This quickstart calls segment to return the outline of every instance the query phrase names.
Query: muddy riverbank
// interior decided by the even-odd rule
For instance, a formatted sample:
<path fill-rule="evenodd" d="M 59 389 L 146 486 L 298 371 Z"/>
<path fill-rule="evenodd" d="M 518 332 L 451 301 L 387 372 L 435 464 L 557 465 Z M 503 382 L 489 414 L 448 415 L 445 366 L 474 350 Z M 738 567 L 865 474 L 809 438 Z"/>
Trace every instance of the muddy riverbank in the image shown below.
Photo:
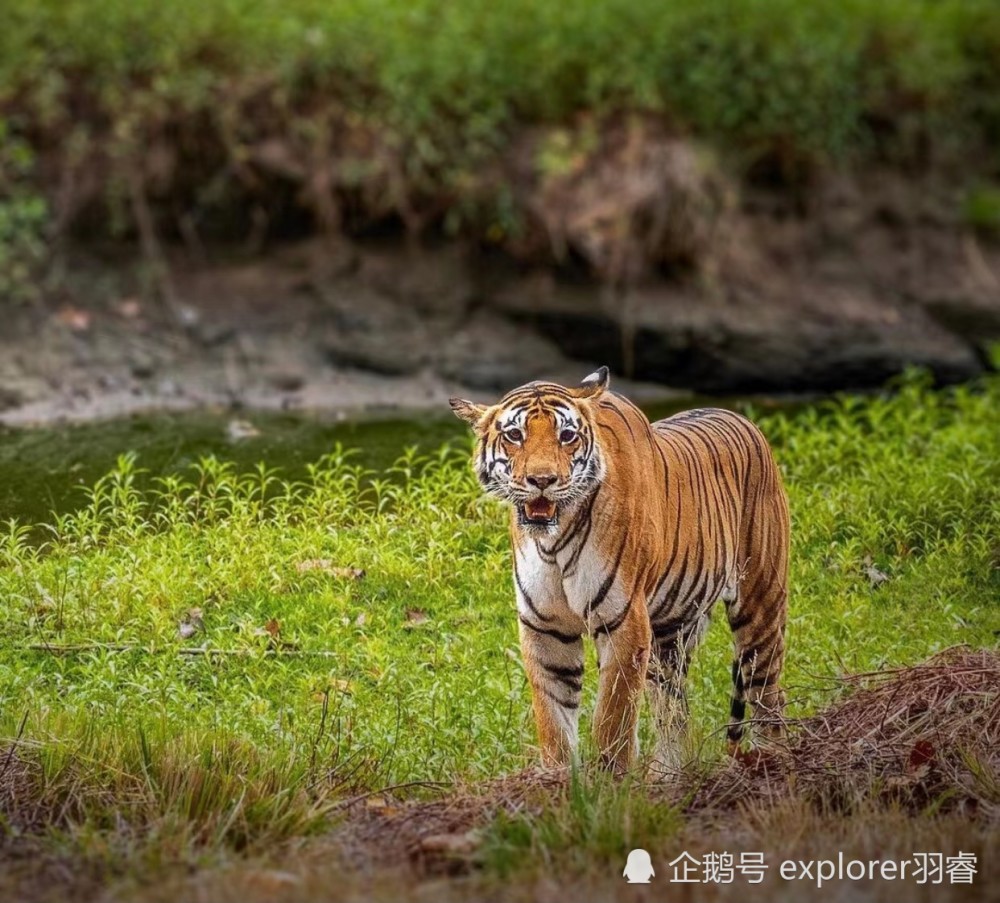
<path fill-rule="evenodd" d="M 707 224 L 702 213 L 687 224 L 700 243 L 696 265 L 637 263 L 628 279 L 601 270 L 603 255 L 617 256 L 614 224 L 600 219 L 601 167 L 546 202 L 539 232 L 560 245 L 559 262 L 525 248 L 518 255 L 457 239 L 410 240 L 394 231 L 375 237 L 318 236 L 243 248 L 229 245 L 213 249 L 165 246 L 161 260 L 152 261 L 135 245 L 66 243 L 58 247 L 33 303 L 9 304 L 0 331 L 0 424 L 17 425 L 88 421 L 135 413 L 220 407 L 332 413 L 442 409 L 451 393 L 488 397 L 532 378 L 578 379 L 598 364 L 608 364 L 642 401 L 689 391 L 723 395 L 809 393 L 875 387 L 910 366 L 925 367 L 942 383 L 968 380 L 989 368 L 987 349 L 1000 335 L 1000 243 L 960 227 L 946 186 L 902 182 L 889 176 L 823 180 L 800 210 L 787 193 L 747 189 Z M 663 179 L 629 197 L 616 196 L 611 218 L 633 230 L 619 242 L 622 255 L 648 246 L 642 222 L 677 192 Z M 681 247 L 683 235 L 658 236 L 658 247 Z"/>

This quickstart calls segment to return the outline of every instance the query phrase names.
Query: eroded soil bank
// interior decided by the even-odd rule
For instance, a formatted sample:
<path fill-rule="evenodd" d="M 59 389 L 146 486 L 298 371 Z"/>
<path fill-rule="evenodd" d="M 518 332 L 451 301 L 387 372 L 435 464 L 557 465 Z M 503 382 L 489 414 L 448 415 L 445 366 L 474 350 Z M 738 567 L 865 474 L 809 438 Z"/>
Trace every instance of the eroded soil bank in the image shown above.
<path fill-rule="evenodd" d="M 135 246 L 64 245 L 36 301 L 7 308 L 0 336 L 0 422 L 13 425 L 102 418 L 135 412 L 217 406 L 328 411 L 443 408 L 450 393 L 468 392 L 486 397 L 537 376 L 577 380 L 600 362 L 642 385 L 627 388 L 646 400 L 672 389 L 717 394 L 820 392 L 877 386 L 912 364 L 928 368 L 940 382 L 966 381 L 988 368 L 987 348 L 1000 334 L 1000 244 L 959 224 L 955 193 L 940 183 L 905 181 L 893 173 L 824 178 L 799 199 L 784 191 L 744 188 L 738 201 L 700 172 L 689 147 L 676 141 L 646 139 L 638 161 L 619 159 L 613 146 L 601 160 L 544 189 L 532 241 L 516 252 L 433 235 L 418 241 L 392 229 L 378 237 L 317 237 L 244 248 L 203 249 L 166 245 L 162 258 L 152 262 Z"/>

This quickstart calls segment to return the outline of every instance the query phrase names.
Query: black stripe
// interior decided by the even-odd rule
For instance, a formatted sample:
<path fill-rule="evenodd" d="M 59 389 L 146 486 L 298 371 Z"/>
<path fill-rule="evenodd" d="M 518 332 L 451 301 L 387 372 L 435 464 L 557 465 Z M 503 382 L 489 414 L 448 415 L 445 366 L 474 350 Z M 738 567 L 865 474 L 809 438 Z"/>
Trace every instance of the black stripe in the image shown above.
<path fill-rule="evenodd" d="M 634 443 L 635 441 L 635 435 L 631 425 L 625 415 L 620 411 L 616 405 L 610 402 L 600 402 L 599 407 L 606 410 L 610 410 L 620 418 L 625 425 Z"/>
<path fill-rule="evenodd" d="M 574 572 L 582 552 L 586 546 L 592 529 L 592 509 L 597 495 L 601 490 L 603 484 L 600 484 L 591 499 L 585 512 L 585 528 L 584 532 L 572 554 L 566 563 L 563 569 L 563 577 L 571 576 Z"/>
<path fill-rule="evenodd" d="M 585 618 L 589 618 L 593 611 L 603 603 L 617 575 L 627 542 L 628 538 L 627 532 L 623 538 L 613 567 L 598 590 L 597 594 L 587 605 L 585 609 Z"/>
<path fill-rule="evenodd" d="M 679 595 L 685 581 L 689 569 L 688 567 L 690 547 L 686 547 L 679 574 L 674 581 L 673 594 L 665 593 L 663 599 L 654 611 L 650 613 L 651 619 L 655 619 L 668 609 L 668 603 L 671 610 L 679 602 L 683 601 Z M 685 601 L 690 592 L 684 596 Z"/>
<path fill-rule="evenodd" d="M 596 638 L 599 633 L 603 631 L 609 636 L 620 627 L 625 620 L 632 606 L 634 600 L 634 596 L 630 596 L 622 612 L 614 619 L 610 622 L 602 622 L 600 626 L 594 629 L 592 633 L 592 637 Z"/>
<path fill-rule="evenodd" d="M 592 527 L 592 517 L 588 510 L 586 522 L 586 529 L 571 557 L 567 561 L 563 571 L 563 577 L 572 576 L 575 572 L 576 566 L 583 550 L 586 547 Z"/>
<path fill-rule="evenodd" d="M 538 685 L 538 687 L 544 695 L 555 702 L 562 707 L 571 710 L 575 710 L 579 708 L 579 700 L 565 700 L 556 695 L 543 685 Z"/>
<path fill-rule="evenodd" d="M 519 614 L 519 619 L 522 624 L 534 632 L 543 635 L 549 636 L 566 645 L 580 641 L 580 635 L 576 635 L 566 634 L 553 629 L 542 628 L 535 625 Z"/>
<path fill-rule="evenodd" d="M 652 632 L 659 650 L 672 652 L 677 635 L 690 633 L 689 625 L 683 616 L 652 625 Z M 682 637 L 682 645 L 686 645 L 686 637 Z"/>
<path fill-rule="evenodd" d="M 537 609 L 531 597 L 527 592 L 521 582 L 517 566 L 516 557 L 516 552 L 514 558 L 514 575 L 517 588 L 520 592 L 533 615 L 543 622 L 550 622 L 554 617 L 544 615 Z"/>
<path fill-rule="evenodd" d="M 545 663 L 540 663 L 543 669 L 556 679 L 575 692 L 580 692 L 582 688 L 583 665 L 571 666 L 566 666 L 552 665 Z"/>
<path fill-rule="evenodd" d="M 732 666 L 732 680 L 736 695 L 742 697 L 744 690 L 743 680 L 739 662 L 734 659 Z"/>
<path fill-rule="evenodd" d="M 658 581 L 650 597 L 650 601 L 654 604 L 669 574 L 668 570 L 664 572 Z M 654 612 L 650 611 L 650 617 L 652 618 Z M 660 606 L 657 606 L 657 614 L 659 611 Z"/>
<path fill-rule="evenodd" d="M 743 611 L 734 617 L 731 613 L 731 609 L 726 610 L 730 615 L 729 620 L 729 624 L 732 632 L 740 631 L 751 623 L 753 616 L 752 611 Z"/>
<path fill-rule="evenodd" d="M 747 689 L 759 689 L 773 683 L 776 683 L 778 679 L 778 675 L 775 675 L 755 673 L 751 680 L 746 685 Z"/>
<path fill-rule="evenodd" d="M 565 549 L 578 533 L 585 522 L 589 525 L 589 520 L 596 497 L 602 487 L 598 486 L 595 492 L 591 494 L 585 505 L 580 507 L 573 522 L 563 535 L 551 549 L 546 549 L 538 542 L 539 550 L 551 556 Z"/>

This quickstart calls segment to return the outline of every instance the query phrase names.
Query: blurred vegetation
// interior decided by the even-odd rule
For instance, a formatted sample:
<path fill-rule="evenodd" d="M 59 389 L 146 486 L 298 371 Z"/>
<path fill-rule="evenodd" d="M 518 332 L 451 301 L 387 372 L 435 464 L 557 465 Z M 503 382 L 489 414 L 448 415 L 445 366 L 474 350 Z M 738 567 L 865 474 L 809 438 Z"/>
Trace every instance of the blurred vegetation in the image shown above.
<path fill-rule="evenodd" d="M 45 258 L 45 227 L 47 220 L 47 206 L 43 196 L 31 185 L 30 176 L 35 157 L 25 141 L 11 136 L 6 123 L 0 118 L 0 298 L 24 301 L 34 297 L 35 289 L 34 277 Z"/>
<path fill-rule="evenodd" d="M 779 173 L 864 158 L 908 167 L 971 160 L 991 179 L 1000 169 L 1000 5 L 992 0 L 676 0 L 590 0 L 578 3 L 403 0 L 106 0 L 7 0 L 0 37 L 0 116 L 39 153 L 38 185 L 59 181 L 62 225 L 81 215 L 96 196 L 111 209 L 100 227 L 127 231 L 147 202 L 172 224 L 187 215 L 187 227 L 234 228 L 211 214 L 239 199 L 238 221 L 255 203 L 281 207 L 274 199 L 291 179 L 319 225 L 333 228 L 393 215 L 414 229 L 438 220 L 487 230 L 508 215 L 504 180 L 484 176 L 484 167 L 507 151 L 520 126 L 626 114 L 654 115 L 682 134 L 695 134 L 727 151 L 738 170 L 776 161 Z"/>
<path fill-rule="evenodd" d="M 977 186 L 966 194 L 963 206 L 963 215 L 966 223 L 982 234 L 995 237 L 1000 235 L 1000 188 L 992 186 Z"/>

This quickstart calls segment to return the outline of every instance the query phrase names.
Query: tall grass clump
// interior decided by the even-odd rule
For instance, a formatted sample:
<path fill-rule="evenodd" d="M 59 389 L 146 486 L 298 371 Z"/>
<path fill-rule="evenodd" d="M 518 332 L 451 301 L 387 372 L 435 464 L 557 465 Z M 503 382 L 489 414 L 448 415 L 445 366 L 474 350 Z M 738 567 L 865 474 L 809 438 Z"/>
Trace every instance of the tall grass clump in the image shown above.
<path fill-rule="evenodd" d="M 368 473 L 340 448 L 315 463 L 303 481 L 287 482 L 263 465 L 250 473 L 208 458 L 187 472 L 139 482 L 141 463 L 128 454 L 94 487 L 81 510 L 53 518 L 40 545 L 37 530 L 11 522 L 0 533 L 0 596 L 6 605 L 6 629 L 0 643 L 0 756 L 24 782 L 12 820 L 28 831 L 54 827 L 71 832 L 127 824 L 136 837 L 173 836 L 178 856 L 209 847 L 250 848 L 327 824 L 343 798 L 387 785 L 484 779 L 518 770 L 534 760 L 527 687 L 518 656 L 505 511 L 482 498 L 463 445 L 426 457 L 407 452 L 389 472 Z M 840 674 L 914 662 L 953 644 L 990 645 L 1000 627 L 1000 453 L 1000 379 L 938 393 L 915 375 L 885 395 L 843 399 L 760 420 L 784 469 L 793 511 L 793 556 L 787 680 L 795 714 L 806 714 L 827 698 L 823 686 Z M 729 690 L 729 637 L 719 618 L 694 663 L 690 689 L 696 734 L 708 749 L 720 748 Z M 581 804 L 559 816 L 600 845 L 601 822 Z"/>

